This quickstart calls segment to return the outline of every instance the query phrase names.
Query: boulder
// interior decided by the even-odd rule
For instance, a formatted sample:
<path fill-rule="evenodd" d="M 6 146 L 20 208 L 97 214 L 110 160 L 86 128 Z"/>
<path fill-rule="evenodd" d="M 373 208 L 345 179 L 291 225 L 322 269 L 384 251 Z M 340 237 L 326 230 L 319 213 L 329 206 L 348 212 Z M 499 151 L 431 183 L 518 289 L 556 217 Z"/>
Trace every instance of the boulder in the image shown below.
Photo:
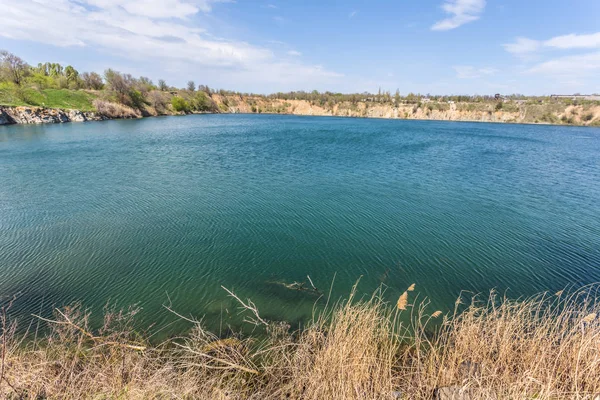
<path fill-rule="evenodd" d="M 78 110 L 70 110 L 68 116 L 69 120 L 73 122 L 83 122 L 87 121 L 85 114 Z"/>
<path fill-rule="evenodd" d="M 16 122 L 3 110 L 5 109 L 0 108 L 0 125 L 4 125 L 13 124 Z"/>

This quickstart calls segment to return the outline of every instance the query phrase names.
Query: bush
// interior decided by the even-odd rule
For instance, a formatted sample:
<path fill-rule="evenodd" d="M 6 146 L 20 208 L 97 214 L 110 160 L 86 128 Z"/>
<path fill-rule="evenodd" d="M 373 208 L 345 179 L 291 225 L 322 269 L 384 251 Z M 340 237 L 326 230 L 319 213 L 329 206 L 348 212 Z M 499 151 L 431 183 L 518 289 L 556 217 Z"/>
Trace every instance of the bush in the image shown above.
<path fill-rule="evenodd" d="M 192 99 L 191 104 L 192 108 L 197 111 L 203 111 L 207 112 L 216 110 L 216 106 L 212 99 L 203 91 L 198 91 Z"/>
<path fill-rule="evenodd" d="M 138 109 L 143 109 L 146 103 L 146 101 L 142 93 L 139 91 L 135 89 L 131 89 L 129 92 L 129 97 L 131 100 L 131 106 Z"/>
<path fill-rule="evenodd" d="M 138 110 L 134 110 L 133 108 L 120 104 L 98 99 L 95 99 L 93 104 L 98 113 L 107 117 L 112 118 L 140 118 L 141 114 Z"/>
<path fill-rule="evenodd" d="M 178 96 L 174 96 L 171 100 L 171 104 L 174 111 L 179 112 L 186 112 L 184 113 L 190 112 L 191 108 L 189 103 L 184 99 Z"/>

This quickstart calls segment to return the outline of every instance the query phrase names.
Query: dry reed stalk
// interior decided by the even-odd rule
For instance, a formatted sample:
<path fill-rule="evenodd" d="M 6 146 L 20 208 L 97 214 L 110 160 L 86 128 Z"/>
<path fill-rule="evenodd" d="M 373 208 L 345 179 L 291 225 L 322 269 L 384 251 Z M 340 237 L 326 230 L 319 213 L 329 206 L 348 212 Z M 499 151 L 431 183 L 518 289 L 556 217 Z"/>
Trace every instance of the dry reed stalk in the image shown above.
<path fill-rule="evenodd" d="M 366 299 L 358 299 L 356 286 L 347 300 L 329 307 L 297 332 L 288 332 L 288 326 L 264 320 L 264 335 L 261 339 L 238 336 L 224 339 L 204 330 L 200 321 L 188 318 L 193 327 L 187 335 L 152 345 L 131 340 L 138 336 L 131 331 L 133 313 L 107 311 L 104 326 L 96 332 L 88 327 L 89 314 L 77 307 L 60 310 L 34 345 L 16 345 L 19 341 L 10 333 L 2 338 L 6 344 L 4 382 L 0 389 L 0 398 L 96 399 L 101 398 L 139 399 L 155 398 L 282 399 L 393 399 L 400 393 L 407 399 L 431 399 L 437 388 L 450 387 L 478 399 L 592 399 L 600 393 L 600 324 L 597 285 L 559 296 L 543 294 L 528 299 L 512 300 L 492 292 L 488 297 L 475 297 L 464 305 L 456 304 L 454 313 L 443 315 L 441 311 L 430 312 L 426 300 L 411 306 L 410 317 L 401 315 L 408 306 L 408 291 L 404 292 L 396 304 L 386 302 L 381 291 Z M 257 321 L 259 316 L 255 304 L 246 300 L 245 305 Z M 147 347 L 144 351 L 136 350 L 137 345 Z M 397 307 L 404 296 L 403 309 Z"/>
<path fill-rule="evenodd" d="M 406 310 L 408 303 L 408 291 L 405 291 L 399 298 L 397 302 L 397 309 L 400 310 Z"/>

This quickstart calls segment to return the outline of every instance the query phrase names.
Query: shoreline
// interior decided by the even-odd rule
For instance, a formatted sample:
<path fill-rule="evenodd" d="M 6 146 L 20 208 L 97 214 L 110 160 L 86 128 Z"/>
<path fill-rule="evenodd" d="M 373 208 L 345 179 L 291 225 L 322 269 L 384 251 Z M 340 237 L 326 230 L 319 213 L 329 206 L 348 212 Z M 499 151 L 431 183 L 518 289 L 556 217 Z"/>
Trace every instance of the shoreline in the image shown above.
<path fill-rule="evenodd" d="M 19 125 L 35 125 L 77 122 L 87 122 L 126 119 L 140 119 L 153 117 L 178 116 L 205 114 L 282 115 L 348 118 L 365 119 L 403 120 L 451 122 L 460 122 L 533 125 L 585 127 L 600 127 L 600 124 L 555 123 L 543 121 L 536 122 L 522 121 L 512 119 L 492 118 L 493 114 L 485 112 L 478 113 L 480 118 L 453 118 L 443 117 L 435 114 L 423 115 L 415 115 L 408 118 L 397 117 L 399 108 L 394 109 L 396 116 L 376 115 L 337 115 L 333 113 L 316 113 L 312 110 L 305 112 L 294 110 L 290 112 L 251 112 L 244 110 L 232 110 L 216 112 L 206 111 L 200 111 L 184 113 L 176 113 L 153 115 L 143 115 L 136 117 L 113 117 L 94 111 L 84 111 L 76 109 L 55 108 L 31 106 L 6 106 L 0 105 L 0 126 Z"/>
<path fill-rule="evenodd" d="M 217 333 L 206 330 L 201 320 L 182 316 L 169 306 L 165 309 L 191 326 L 186 333 L 153 344 L 148 331 L 135 331 L 134 320 L 137 309 L 105 311 L 103 328 L 94 329 L 89 322 L 90 312 L 81 306 L 56 308 L 53 318 L 37 317 L 44 329 L 33 336 L 14 332 L 15 320 L 6 316 L 12 301 L 2 309 L 2 348 L 8 349 L 2 358 L 0 398 L 131 398 L 282 399 L 315 399 L 350 400 L 370 399 L 431 400 L 520 398 L 567 399 L 596 399 L 600 389 L 600 375 L 593 373 L 598 363 L 596 344 L 600 329 L 597 285 L 572 291 L 562 291 L 513 300 L 493 292 L 463 304 L 459 296 L 453 311 L 445 312 L 431 308 L 426 300 L 418 301 L 414 283 L 399 295 L 397 302 L 384 300 L 382 288 L 367 297 L 361 297 L 354 286 L 349 295 L 333 306 L 327 306 L 299 329 L 293 331 L 287 322 L 264 319 L 256 305 L 249 300 L 244 301 L 223 286 L 244 315 L 246 323 L 254 327 L 249 335 L 233 332 Z"/>

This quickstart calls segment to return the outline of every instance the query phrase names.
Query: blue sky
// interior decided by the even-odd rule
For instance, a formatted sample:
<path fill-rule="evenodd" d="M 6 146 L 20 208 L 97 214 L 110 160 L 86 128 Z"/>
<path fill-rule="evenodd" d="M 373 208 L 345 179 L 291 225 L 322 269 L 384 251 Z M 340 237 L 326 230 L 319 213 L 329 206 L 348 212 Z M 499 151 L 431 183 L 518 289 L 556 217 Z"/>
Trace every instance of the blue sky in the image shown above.
<path fill-rule="evenodd" d="M 400 89 L 401 93 L 464 94 L 514 93 L 535 94 L 600 92 L 600 0 L 361 0 L 341 1 L 158 0 L 0 0 L 0 47 L 19 55 L 32 64 L 49 61 L 73 65 L 80 71 L 102 71 L 108 67 L 132 74 L 166 79 L 169 84 L 183 87 L 189 79 L 214 87 L 262 93 L 295 90 L 324 90 L 355 92 Z"/>

